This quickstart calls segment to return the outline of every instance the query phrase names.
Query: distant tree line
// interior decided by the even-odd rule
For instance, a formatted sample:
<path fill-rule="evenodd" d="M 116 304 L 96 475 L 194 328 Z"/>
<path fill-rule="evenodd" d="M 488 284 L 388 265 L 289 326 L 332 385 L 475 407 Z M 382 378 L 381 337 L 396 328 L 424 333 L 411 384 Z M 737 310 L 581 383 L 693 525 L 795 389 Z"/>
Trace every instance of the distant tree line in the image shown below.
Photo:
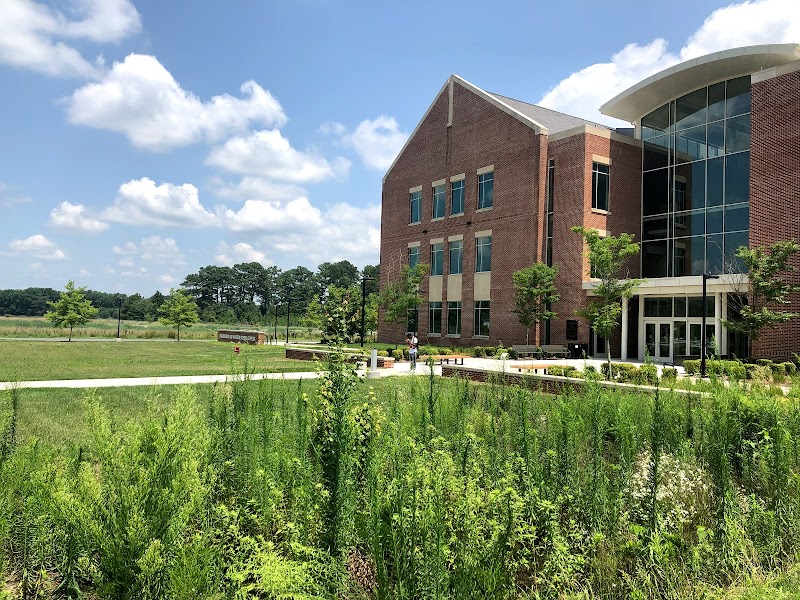
<path fill-rule="evenodd" d="M 211 265 L 200 268 L 198 272 L 187 275 L 180 286 L 188 297 L 197 304 L 200 319 L 207 322 L 263 324 L 274 321 L 276 311 L 279 319 L 285 318 L 289 309 L 294 321 L 306 316 L 308 307 L 315 297 L 326 298 L 332 288 L 360 288 L 363 276 L 367 278 L 365 289 L 367 296 L 378 292 L 378 265 L 366 265 L 362 271 L 348 261 L 321 263 L 315 272 L 301 266 L 284 271 L 276 267 L 266 267 L 256 262 L 236 264 L 231 267 Z M 139 294 L 127 295 L 86 290 L 83 295 L 98 309 L 98 318 L 116 318 L 119 310 L 123 320 L 142 321 L 156 321 L 159 317 L 159 309 L 167 297 L 158 292 L 147 298 Z M 43 316 L 50 308 L 49 302 L 59 301 L 60 292 L 50 288 L 28 288 L 21 290 L 0 290 L 0 315 L 15 316 Z"/>

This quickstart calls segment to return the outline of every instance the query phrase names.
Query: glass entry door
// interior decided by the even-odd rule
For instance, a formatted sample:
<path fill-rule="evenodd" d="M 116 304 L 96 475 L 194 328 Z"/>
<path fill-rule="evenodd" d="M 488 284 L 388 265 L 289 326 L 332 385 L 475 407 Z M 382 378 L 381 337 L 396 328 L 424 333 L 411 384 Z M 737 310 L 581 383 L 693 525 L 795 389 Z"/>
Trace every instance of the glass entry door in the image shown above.
<path fill-rule="evenodd" d="M 701 323 L 689 323 L 689 354 L 697 357 L 701 356 L 701 347 L 702 341 L 701 337 L 702 325 Z M 714 324 L 706 323 L 706 350 L 707 354 L 712 353 L 712 346 L 715 330 Z"/>
<path fill-rule="evenodd" d="M 655 323 L 653 322 L 645 322 L 645 340 L 647 352 L 654 360 L 669 361 L 672 356 L 672 323 L 668 322 Z"/>

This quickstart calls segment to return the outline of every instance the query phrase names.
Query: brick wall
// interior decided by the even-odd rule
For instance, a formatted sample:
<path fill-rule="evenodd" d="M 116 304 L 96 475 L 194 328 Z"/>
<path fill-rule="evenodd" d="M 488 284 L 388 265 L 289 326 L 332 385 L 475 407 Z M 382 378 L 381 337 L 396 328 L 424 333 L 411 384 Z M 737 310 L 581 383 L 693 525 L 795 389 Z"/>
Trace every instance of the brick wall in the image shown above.
<path fill-rule="evenodd" d="M 545 162 L 541 152 L 542 140 L 532 129 L 455 82 L 453 97 L 453 124 L 448 128 L 448 88 L 444 89 L 385 179 L 382 192 L 381 287 L 386 286 L 407 260 L 408 243 L 419 241 L 421 263 L 430 261 L 430 239 L 445 238 L 445 266 L 442 285 L 443 333 L 441 337 L 429 337 L 428 306 L 429 277 L 422 285 L 425 301 L 419 308 L 419 335 L 421 343 L 467 346 L 496 344 L 500 341 L 507 345 L 525 341 L 525 331 L 511 311 L 513 300 L 512 273 L 539 260 L 542 222 L 539 208 L 543 205 Z M 473 339 L 473 319 L 475 252 L 475 232 L 490 229 L 492 234 L 491 311 L 490 339 Z M 461 338 L 446 337 L 446 317 L 448 258 L 447 237 L 463 234 L 462 317 Z M 494 164 L 494 200 L 492 210 L 476 212 L 478 195 L 476 170 Z M 450 177 L 465 173 L 465 211 L 463 216 L 450 217 Z M 431 182 L 446 179 L 446 217 L 439 221 L 431 221 L 432 193 Z M 402 341 L 405 325 L 388 324 L 381 310 L 378 337 L 381 342 Z M 409 226 L 409 188 L 422 186 L 422 222 Z"/>
<path fill-rule="evenodd" d="M 764 246 L 782 240 L 800 240 L 800 70 L 755 83 L 752 87 L 750 205 L 750 227 L 749 242 L 751 247 Z M 790 358 L 792 352 L 800 352 L 800 319 L 795 319 L 774 329 L 765 330 L 753 346 L 754 356 L 766 358 Z M 790 310 L 800 312 L 800 294 L 793 294 Z M 793 283 L 800 283 L 800 277 L 796 272 L 791 279 Z M 794 266 L 800 269 L 800 257 L 795 257 Z"/>

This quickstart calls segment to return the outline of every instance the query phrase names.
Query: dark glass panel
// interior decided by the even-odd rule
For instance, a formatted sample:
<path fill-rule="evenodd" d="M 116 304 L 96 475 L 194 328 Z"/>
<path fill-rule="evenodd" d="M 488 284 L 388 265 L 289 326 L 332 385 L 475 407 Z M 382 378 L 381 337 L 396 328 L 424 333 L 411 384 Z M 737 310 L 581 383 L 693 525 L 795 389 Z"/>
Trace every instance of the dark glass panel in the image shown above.
<path fill-rule="evenodd" d="M 675 297 L 674 300 L 674 317 L 686 317 L 686 297 Z M 685 322 L 684 325 L 685 328 Z"/>
<path fill-rule="evenodd" d="M 675 168 L 675 202 L 673 211 L 704 208 L 705 204 L 706 172 L 705 174 L 706 165 L 704 160 L 691 163 L 686 163 Z M 683 182 L 683 186 L 678 184 Z"/>
<path fill-rule="evenodd" d="M 706 239 L 706 272 L 713 274 L 719 274 L 722 272 L 723 260 L 723 237 L 720 233 L 716 235 L 709 235 Z"/>
<path fill-rule="evenodd" d="M 661 133 L 666 132 L 669 128 L 669 103 L 647 115 L 642 118 L 642 140 L 649 139 Z"/>
<path fill-rule="evenodd" d="M 731 153 L 749 150 L 750 146 L 750 115 L 746 114 L 725 121 L 725 149 L 726 153 Z"/>
<path fill-rule="evenodd" d="M 676 130 L 684 129 L 706 123 L 706 96 L 707 92 L 706 88 L 702 88 L 677 99 L 675 103 L 676 125 Z"/>
<path fill-rule="evenodd" d="M 725 233 L 725 272 L 732 273 L 745 273 L 745 268 L 740 258 L 735 254 L 740 246 L 748 246 L 748 231 L 741 231 L 734 233 Z"/>
<path fill-rule="evenodd" d="M 723 229 L 723 211 L 719 207 L 718 209 L 708 210 L 706 216 L 706 232 L 709 234 L 722 233 Z"/>
<path fill-rule="evenodd" d="M 707 152 L 708 158 L 712 158 L 724 155 L 724 121 L 716 121 L 718 122 L 710 123 L 707 127 Z"/>
<path fill-rule="evenodd" d="M 666 167 L 668 164 L 668 150 L 669 136 L 660 136 L 648 142 L 644 142 L 644 158 L 643 165 L 644 170 L 649 170 Z"/>
<path fill-rule="evenodd" d="M 749 112 L 751 108 L 751 91 L 750 75 L 727 81 L 726 96 L 726 117 L 734 116 Z"/>
<path fill-rule="evenodd" d="M 697 235 L 704 235 L 705 231 L 705 210 L 679 213 L 674 213 L 674 236 L 677 237 Z"/>
<path fill-rule="evenodd" d="M 672 297 L 666 298 L 657 298 L 658 308 L 658 317 L 672 317 Z"/>
<path fill-rule="evenodd" d="M 669 183 L 668 168 L 655 171 L 647 172 L 643 174 L 643 211 L 644 215 L 653 215 L 666 213 L 669 209 L 668 201 L 669 197 Z"/>
<path fill-rule="evenodd" d="M 725 156 L 725 191 L 724 200 L 725 204 L 734 204 L 749 201 L 749 171 L 750 155 L 748 151 L 736 154 Z"/>
<path fill-rule="evenodd" d="M 725 100 L 725 82 L 721 82 L 708 87 L 708 121 L 710 122 L 724 118 Z"/>
<path fill-rule="evenodd" d="M 644 277 L 654 278 L 667 276 L 667 258 L 668 254 L 667 250 L 668 244 L 666 240 L 655 242 L 646 242 L 642 243 L 642 269 Z"/>
<path fill-rule="evenodd" d="M 657 298 L 644 298 L 644 317 L 656 317 L 658 312 L 658 307 Z"/>
<path fill-rule="evenodd" d="M 678 164 L 706 158 L 706 127 L 705 125 L 681 131 L 675 134 L 675 163 Z"/>
<path fill-rule="evenodd" d="M 725 232 L 746 231 L 749 229 L 749 205 L 744 204 L 725 208 Z"/>
<path fill-rule="evenodd" d="M 650 217 L 648 218 L 644 218 L 642 226 L 643 228 L 642 232 L 643 240 L 647 240 L 664 239 L 668 237 L 668 221 L 667 217 L 658 217 L 654 218 Z"/>
<path fill-rule="evenodd" d="M 707 162 L 707 191 L 706 206 L 718 206 L 723 204 L 723 184 L 724 180 L 723 173 L 724 158 L 709 159 Z"/>
<path fill-rule="evenodd" d="M 688 297 L 688 317 L 703 317 L 703 301 L 702 296 L 698 297 Z M 713 296 L 707 296 L 706 301 L 706 317 L 714 317 L 714 297 Z"/>
<path fill-rule="evenodd" d="M 675 238 L 674 245 L 673 276 L 677 277 L 701 274 L 704 266 L 705 250 L 705 238 L 702 236 Z"/>

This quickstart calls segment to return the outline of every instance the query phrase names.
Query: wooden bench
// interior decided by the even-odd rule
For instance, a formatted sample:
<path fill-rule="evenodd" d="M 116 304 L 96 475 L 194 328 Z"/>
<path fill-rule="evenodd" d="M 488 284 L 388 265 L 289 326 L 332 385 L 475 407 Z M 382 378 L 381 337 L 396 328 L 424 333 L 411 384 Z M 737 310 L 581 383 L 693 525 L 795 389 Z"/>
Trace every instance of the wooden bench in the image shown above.
<path fill-rule="evenodd" d="M 453 360 L 454 364 L 459 365 L 457 364 L 464 365 L 464 358 L 467 358 L 471 356 L 459 354 L 450 354 L 448 355 L 425 355 L 420 357 L 417 361 L 423 363 L 430 359 L 434 361 L 438 361 L 440 365 L 444 363 L 449 364 L 451 359 Z M 459 358 L 461 362 L 459 364 Z"/>
<path fill-rule="evenodd" d="M 528 371 L 532 371 L 537 374 L 541 368 L 544 374 L 547 374 L 547 368 L 552 365 L 544 364 L 526 364 L 524 365 L 516 365 L 515 367 L 519 372 Z"/>
<path fill-rule="evenodd" d="M 540 347 L 541 352 L 543 358 L 554 358 L 556 357 L 569 358 L 570 354 L 569 349 L 564 346 L 559 344 L 553 345 L 544 345 Z"/>
<path fill-rule="evenodd" d="M 529 355 L 538 357 L 542 357 L 542 352 L 539 346 L 533 345 L 514 345 L 510 348 L 514 351 L 520 356 L 524 356 Z"/>

